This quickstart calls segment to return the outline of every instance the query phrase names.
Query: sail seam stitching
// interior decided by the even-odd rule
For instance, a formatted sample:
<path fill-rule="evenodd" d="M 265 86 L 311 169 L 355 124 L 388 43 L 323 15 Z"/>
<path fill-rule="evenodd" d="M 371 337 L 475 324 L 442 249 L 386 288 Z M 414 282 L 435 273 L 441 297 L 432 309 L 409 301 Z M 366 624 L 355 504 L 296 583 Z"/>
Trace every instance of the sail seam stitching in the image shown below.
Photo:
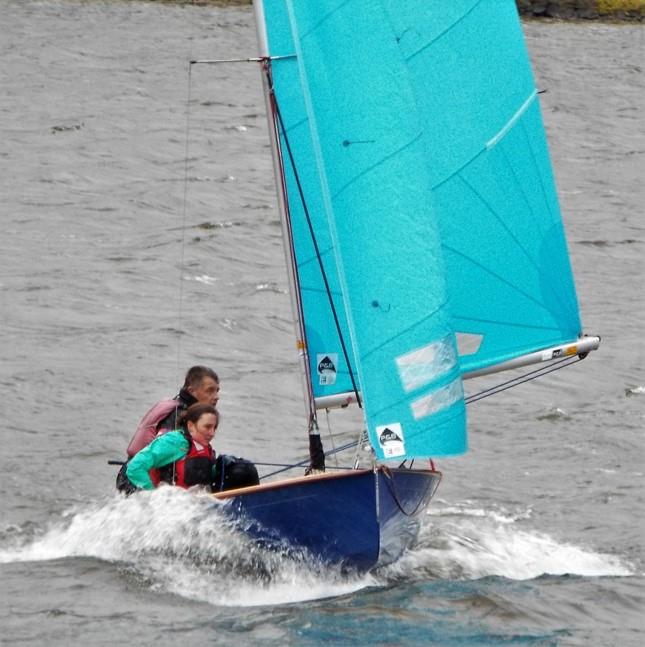
<path fill-rule="evenodd" d="M 407 328 L 392 336 L 362 355 L 363 359 L 368 357 L 375 352 L 392 341 L 406 334 L 432 317 L 439 311 L 446 307 L 447 303 L 446 300 L 440 304 L 432 311 L 429 314 L 415 322 Z"/>
<path fill-rule="evenodd" d="M 316 24 L 311 27 L 308 31 L 301 34 L 300 39 L 302 41 L 315 31 L 333 15 L 344 8 L 346 5 L 350 4 L 351 0 L 348 0 L 323 16 Z"/>
<path fill-rule="evenodd" d="M 520 288 L 509 281 L 504 277 L 498 273 L 492 271 L 480 263 L 456 249 L 445 245 L 446 249 L 450 249 L 454 253 L 471 262 L 482 270 L 483 272 L 495 277 L 499 281 L 537 305 L 542 309 L 552 315 L 550 310 L 541 302 Z M 487 208 L 496 216 L 497 215 L 470 185 L 462 178 L 460 178 L 480 199 Z M 531 265 L 539 269 L 523 247 L 521 245 L 520 248 L 526 255 Z"/>
<path fill-rule="evenodd" d="M 404 61 L 408 62 L 440 39 L 454 28 L 458 24 L 468 17 L 470 13 L 472 13 L 483 0 L 477 0 L 473 6 L 448 27 L 425 45 L 406 57 Z"/>

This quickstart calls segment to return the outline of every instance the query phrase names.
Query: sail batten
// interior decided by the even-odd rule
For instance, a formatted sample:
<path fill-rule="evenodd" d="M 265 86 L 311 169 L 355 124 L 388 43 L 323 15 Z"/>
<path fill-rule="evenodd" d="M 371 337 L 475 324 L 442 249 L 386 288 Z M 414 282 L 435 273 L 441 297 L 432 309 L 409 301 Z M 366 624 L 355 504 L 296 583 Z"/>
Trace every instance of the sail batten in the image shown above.
<path fill-rule="evenodd" d="M 496 135 L 486 142 L 485 148 L 489 150 L 498 144 L 515 125 L 519 120 L 523 114 L 530 106 L 537 96 L 537 90 L 533 90 L 531 94 L 517 111 Z"/>

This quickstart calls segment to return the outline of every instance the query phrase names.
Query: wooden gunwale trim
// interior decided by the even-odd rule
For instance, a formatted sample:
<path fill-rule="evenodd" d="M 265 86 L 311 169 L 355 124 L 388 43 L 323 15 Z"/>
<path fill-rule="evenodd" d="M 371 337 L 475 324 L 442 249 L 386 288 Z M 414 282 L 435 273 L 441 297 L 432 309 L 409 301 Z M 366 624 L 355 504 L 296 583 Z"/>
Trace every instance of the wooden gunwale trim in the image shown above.
<path fill-rule="evenodd" d="M 274 490 L 300 484 L 358 476 L 377 471 L 395 471 L 399 468 L 390 468 L 380 465 L 375 469 L 367 468 L 337 472 L 295 477 L 236 489 L 222 492 L 212 493 L 212 497 L 219 500 L 225 500 L 236 496 Z M 425 469 L 409 470 L 420 473 L 435 474 L 442 478 L 442 473 L 436 470 Z"/>

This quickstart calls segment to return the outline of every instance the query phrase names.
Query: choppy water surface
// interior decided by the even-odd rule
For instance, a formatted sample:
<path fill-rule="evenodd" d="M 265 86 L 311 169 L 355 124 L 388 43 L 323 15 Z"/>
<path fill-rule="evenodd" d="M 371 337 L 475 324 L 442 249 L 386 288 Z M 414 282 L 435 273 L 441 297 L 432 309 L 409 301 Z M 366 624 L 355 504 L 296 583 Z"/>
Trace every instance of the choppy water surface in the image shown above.
<path fill-rule="evenodd" d="M 525 27 L 542 99 L 586 330 L 603 335 L 603 350 L 576 367 L 471 407 L 470 454 L 440 463 L 445 479 L 425 519 L 418 546 L 396 565 L 367 576 L 353 577 L 258 550 L 227 526 L 209 501 L 166 489 L 125 501 L 112 494 L 114 474 L 105 459 L 119 458 L 141 413 L 156 398 L 174 393 L 185 367 L 197 362 L 213 365 L 222 377 L 223 426 L 217 440 L 218 450 L 267 461 L 296 460 L 306 453 L 302 405 L 258 70 L 247 64 L 193 67 L 189 85 L 188 59 L 255 55 L 257 50 L 251 8 L 178 7 L 151 3 L 2 0 L 0 40 L 0 187 L 0 386 L 6 406 L 2 434 L 0 502 L 0 640 L 8 644 L 93 645 L 168 643 L 294 645 L 336 644 L 541 645 L 641 645 L 645 639 L 643 573 L 643 432 L 645 413 L 643 326 L 645 132 L 643 126 L 645 32 L 641 25 L 527 23 Z M 351 426 L 334 412 L 332 426 Z"/>

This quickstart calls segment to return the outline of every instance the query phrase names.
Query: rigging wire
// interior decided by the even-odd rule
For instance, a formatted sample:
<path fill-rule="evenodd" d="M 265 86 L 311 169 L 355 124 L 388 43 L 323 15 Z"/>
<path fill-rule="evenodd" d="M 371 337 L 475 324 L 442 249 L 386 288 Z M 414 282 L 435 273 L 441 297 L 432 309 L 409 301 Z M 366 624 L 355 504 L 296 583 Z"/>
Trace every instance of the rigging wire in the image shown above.
<path fill-rule="evenodd" d="M 182 372 L 180 367 L 181 357 L 181 345 L 182 335 L 184 276 L 186 237 L 187 206 L 188 186 L 189 154 L 191 122 L 192 76 L 193 54 L 193 48 L 195 41 L 195 24 L 194 20 L 189 20 L 190 26 L 190 32 L 188 54 L 186 101 L 185 113 L 186 113 L 184 154 L 184 169 L 181 226 L 181 239 L 179 267 L 179 281 L 177 339 L 176 376 L 181 382 Z"/>
<path fill-rule="evenodd" d="M 261 477 L 261 480 L 266 479 L 294 468 L 300 467 L 304 466 L 308 464 L 310 459 L 308 458 L 293 464 L 288 465 L 279 470 L 272 472 Z M 356 445 L 356 441 L 353 441 L 332 450 L 325 452 L 325 457 L 344 451 L 353 447 Z"/>
<path fill-rule="evenodd" d="M 439 482 L 429 478 L 425 491 L 418 499 L 416 504 L 411 510 L 406 510 L 404 507 L 396 487 L 395 481 L 387 469 L 385 472 L 385 480 L 392 495 L 392 497 L 397 506 L 404 516 L 411 517 L 415 516 L 418 511 L 425 501 L 432 499 L 436 490 L 439 486 Z M 432 493 L 428 496 L 433 485 L 434 485 Z"/>
<path fill-rule="evenodd" d="M 190 120 L 191 112 L 190 108 L 192 91 L 192 61 L 189 61 L 188 68 L 185 136 L 184 167 L 181 231 L 181 240 L 179 268 L 179 289 L 178 310 L 176 374 L 180 377 L 181 345 L 181 330 L 183 315 L 183 295 L 185 252 L 187 210 L 188 180 L 190 135 Z"/>
<path fill-rule="evenodd" d="M 558 360 L 547 366 L 539 368 L 517 377 L 474 394 L 465 399 L 465 404 L 470 404 L 495 394 L 502 392 L 519 385 L 525 383 L 561 369 L 583 360 L 586 355 L 582 356 L 570 357 Z"/>
<path fill-rule="evenodd" d="M 582 361 L 587 354 L 578 356 L 566 358 L 555 361 L 545 367 L 542 367 L 497 385 L 484 390 L 465 399 L 467 405 L 517 386 Z M 363 431 L 359 439 L 324 453 L 326 457 L 350 449 L 358 447 L 363 439 Z M 309 461 L 306 459 L 297 463 L 283 467 L 283 469 L 277 470 L 260 478 L 264 479 L 286 471 L 290 469 L 305 465 Z M 401 464 L 402 468 L 406 461 Z"/>
<path fill-rule="evenodd" d="M 328 435 L 332 446 L 332 452 L 335 457 L 336 468 L 340 467 L 338 463 L 338 458 L 335 452 L 335 448 L 334 439 L 331 427 L 330 418 L 330 410 L 326 408 L 326 418 Z"/>
<path fill-rule="evenodd" d="M 371 445 L 369 445 L 369 439 L 367 429 L 361 429 L 355 442 L 356 451 L 354 458 L 354 468 L 356 469 L 360 464 L 360 455 L 361 451 L 367 443 L 371 450 Z M 371 455 L 373 456 L 373 452 Z"/>
<path fill-rule="evenodd" d="M 281 467 L 291 469 L 299 465 L 294 465 L 285 463 L 259 462 L 254 461 L 254 466 Z M 345 466 L 337 465 L 330 467 L 326 467 L 326 469 L 347 470 L 352 470 L 356 468 L 352 466 Z M 116 464 L 120 465 L 125 464 L 125 461 L 107 461 L 111 464 Z M 301 464 L 306 464 L 306 461 Z M 266 476 L 261 477 L 266 479 Z"/>

